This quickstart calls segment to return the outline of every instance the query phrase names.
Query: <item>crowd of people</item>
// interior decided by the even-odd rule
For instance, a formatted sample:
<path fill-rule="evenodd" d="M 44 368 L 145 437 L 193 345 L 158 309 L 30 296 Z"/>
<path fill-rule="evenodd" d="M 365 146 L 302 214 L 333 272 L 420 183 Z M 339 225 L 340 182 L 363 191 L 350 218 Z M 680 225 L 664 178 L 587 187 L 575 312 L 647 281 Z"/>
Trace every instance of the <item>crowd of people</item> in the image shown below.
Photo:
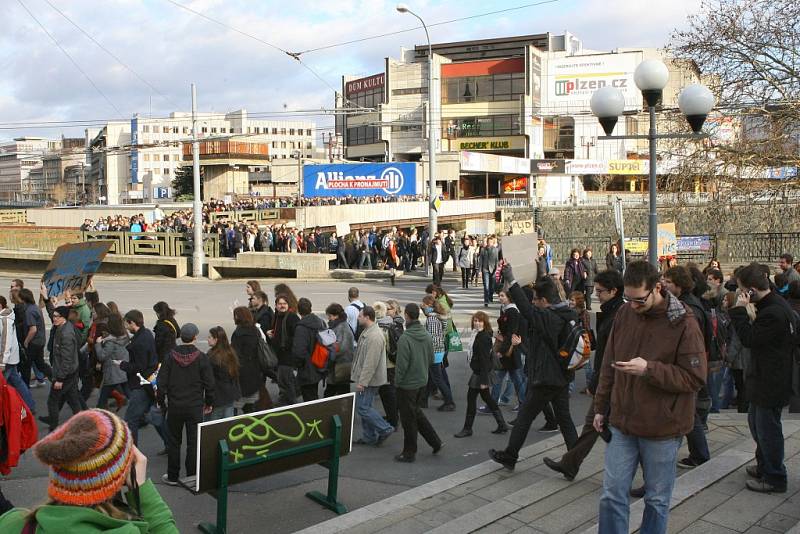
<path fill-rule="evenodd" d="M 800 275 L 790 254 L 783 254 L 774 280 L 768 266 L 754 263 L 736 268 L 728 278 L 716 258 L 705 267 L 666 263 L 662 269 L 640 260 L 622 267 L 612 248 L 601 271 L 588 248 L 573 250 L 561 276 L 544 241 L 540 244 L 536 283 L 518 285 L 511 265 L 503 261 L 495 236 L 473 251 L 473 263 L 461 262 L 476 241 L 466 237 L 456 253 L 454 233 L 432 238 L 434 267 L 445 254 L 452 256 L 467 288 L 479 271 L 489 304 L 497 297 L 501 311 L 495 323 L 483 310 L 470 316 L 469 369 L 463 427 L 454 438 L 470 438 L 477 414 L 492 414 L 496 423 L 493 434 L 510 433 L 506 448 L 488 451 L 492 459 L 513 471 L 534 419 L 544 413 L 543 431 L 561 431 L 568 452 L 561 459 L 544 458 L 545 465 L 572 481 L 599 437 L 608 442 L 600 512 L 600 531 L 622 532 L 628 529 L 629 495 L 645 497 L 643 532 L 665 532 L 676 467 L 691 469 L 711 460 L 706 434 L 708 414 L 732 407 L 746 414 L 756 446 L 756 463 L 748 468 L 748 490 L 780 494 L 788 489 L 780 411 L 791 400 L 800 322 Z M 458 411 L 447 371 L 450 352 L 462 350 L 461 336 L 452 320 L 454 300 L 442 286 L 442 274 L 434 269 L 435 281 L 414 301 L 403 304 L 393 299 L 365 304 L 356 286 L 347 290 L 346 301 L 329 303 L 322 318 L 313 312 L 311 299 L 297 296 L 287 284 L 275 285 L 271 300 L 257 280 L 244 285 L 249 304 L 232 309 L 232 327 L 216 326 L 204 335 L 191 321 L 179 326 L 174 310 L 164 301 L 152 306 L 158 321 L 149 329 L 140 310 L 121 311 L 115 302 L 102 302 L 95 288 L 52 298 L 40 287 L 38 301 L 20 279 L 12 282 L 9 299 L 0 298 L 3 376 L 50 433 L 34 447 L 34 455 L 51 468 L 50 496 L 59 505 L 88 507 L 116 518 L 135 517 L 110 511 L 108 498 L 126 484 L 154 503 L 144 520 L 160 522 L 168 533 L 175 523 L 140 467 L 146 460 L 136 447 L 145 424 L 156 430 L 168 460 L 162 482 L 177 486 L 180 474 L 194 475 L 198 423 L 355 391 L 361 430 L 356 445 L 380 447 L 402 427 L 403 441 L 395 461 L 415 462 L 420 434 L 434 455 L 441 451 L 445 440 L 424 414 L 433 399 L 441 400 L 438 412 Z M 570 397 L 575 389 L 575 372 L 585 362 L 586 393 L 594 397 L 579 435 L 570 414 Z M 72 484 L 65 484 L 78 465 L 104 459 L 109 470 L 113 451 L 117 475 L 102 481 L 87 476 Z M 38 409 L 29 389 L 50 383 L 46 410 Z M 0 525 L 18 525 L 39 517 L 14 511 L 0 518 Z M 515 398 L 515 419 L 507 422 L 499 407 Z M 66 402 L 75 415 L 59 427 L 59 413 Z M 601 308 L 593 325 L 588 311 L 594 294 Z M 630 487 L 638 465 L 643 469 L 644 487 Z M 82 502 L 74 490 L 104 486 Z M 312 357 L 322 343 L 328 357 L 322 366 Z M 266 365 L 263 350 L 273 351 L 277 365 Z M 99 387 L 96 409 L 88 406 L 93 391 Z M 677 458 L 684 437 L 690 454 Z M 277 385 L 278 397 L 273 400 L 266 385 Z M 206 353 L 197 346 L 203 336 L 209 344 Z M 585 357 L 577 367 L 572 360 L 581 350 Z M 53 324 L 48 336 L 44 316 Z"/>

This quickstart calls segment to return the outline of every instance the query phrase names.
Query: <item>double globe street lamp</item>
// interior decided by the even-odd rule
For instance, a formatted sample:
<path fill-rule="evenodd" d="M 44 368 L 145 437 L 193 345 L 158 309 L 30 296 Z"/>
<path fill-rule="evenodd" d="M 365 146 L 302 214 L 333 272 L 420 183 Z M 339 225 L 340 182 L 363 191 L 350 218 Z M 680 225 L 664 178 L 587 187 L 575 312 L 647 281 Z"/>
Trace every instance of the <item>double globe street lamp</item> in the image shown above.
<path fill-rule="evenodd" d="M 657 153 L 657 139 L 700 139 L 706 137 L 701 131 L 708 114 L 714 107 L 715 99 L 711 91 L 702 84 L 689 85 L 681 91 L 678 100 L 679 109 L 685 116 L 692 130 L 692 134 L 658 134 L 656 126 L 656 106 L 662 98 L 663 91 L 669 80 L 669 70 L 661 60 L 649 59 L 640 63 L 635 70 L 634 77 L 635 84 L 641 92 L 649 112 L 649 135 L 612 135 L 614 128 L 625 109 L 625 101 L 623 93 L 615 87 L 602 87 L 591 96 L 590 105 L 592 112 L 598 119 L 606 135 L 597 137 L 601 140 L 621 140 L 628 139 L 649 141 L 649 210 L 648 261 L 654 265 L 658 265 L 657 234 L 657 188 L 656 179 Z"/>

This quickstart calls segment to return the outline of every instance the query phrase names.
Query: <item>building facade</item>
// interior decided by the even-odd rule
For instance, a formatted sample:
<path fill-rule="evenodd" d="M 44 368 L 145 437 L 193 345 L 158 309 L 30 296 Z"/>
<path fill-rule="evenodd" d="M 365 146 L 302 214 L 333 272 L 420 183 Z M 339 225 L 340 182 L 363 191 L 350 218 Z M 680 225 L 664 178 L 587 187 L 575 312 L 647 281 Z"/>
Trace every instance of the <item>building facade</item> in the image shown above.
<path fill-rule="evenodd" d="M 60 142 L 39 137 L 21 137 L 0 146 L 0 201 L 14 201 L 26 199 L 30 185 L 29 177 L 32 170 L 41 168 L 44 155 L 48 152 L 57 149 Z M 35 176 L 36 180 L 42 173 L 37 172 Z"/>
<path fill-rule="evenodd" d="M 154 201 L 173 198 L 171 184 L 178 168 L 189 163 L 184 158 L 184 147 L 191 145 L 192 118 L 190 113 L 175 112 L 166 118 L 147 118 L 135 116 L 129 121 L 110 122 L 91 140 L 92 172 L 98 180 L 99 196 L 110 204 Z M 261 144 L 268 148 L 268 155 L 258 158 L 257 165 L 248 164 L 238 169 L 239 173 L 268 173 L 273 159 L 310 158 L 316 155 L 316 127 L 313 122 L 297 121 L 276 121 L 250 117 L 245 109 L 229 113 L 203 113 L 198 115 L 198 138 L 204 141 L 234 139 Z M 236 185 L 235 190 L 218 192 L 226 194 L 248 194 L 247 180 L 236 179 L 229 183 Z"/>

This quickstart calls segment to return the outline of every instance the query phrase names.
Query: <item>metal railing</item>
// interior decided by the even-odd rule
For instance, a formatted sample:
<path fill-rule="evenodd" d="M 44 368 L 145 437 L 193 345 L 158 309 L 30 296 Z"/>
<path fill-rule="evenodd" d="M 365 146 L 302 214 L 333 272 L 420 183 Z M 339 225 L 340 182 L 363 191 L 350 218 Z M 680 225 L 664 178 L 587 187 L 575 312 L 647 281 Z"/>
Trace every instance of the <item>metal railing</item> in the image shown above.
<path fill-rule="evenodd" d="M 0 210 L 0 225 L 13 224 L 27 224 L 27 211 L 23 209 L 10 209 L 8 210 Z"/>
<path fill-rule="evenodd" d="M 209 212 L 210 223 L 213 224 L 220 220 L 225 220 L 233 222 L 256 223 L 277 220 L 281 218 L 281 209 L 275 208 L 274 209 L 252 210 L 229 211 L 217 212 Z"/>
<path fill-rule="evenodd" d="M 134 255 L 169 256 L 191 256 L 193 249 L 193 242 L 189 234 L 177 233 L 138 232 L 86 231 L 82 233 L 82 241 L 103 240 L 112 242 L 112 246 L 109 252 L 113 254 Z M 220 256 L 220 244 L 218 234 L 207 234 L 203 236 L 205 256 L 215 258 Z"/>
<path fill-rule="evenodd" d="M 531 200 L 528 198 L 499 198 L 495 200 L 496 209 L 509 208 L 531 208 Z"/>
<path fill-rule="evenodd" d="M 762 262 L 777 262 L 781 254 L 790 253 L 796 256 L 800 253 L 800 233 L 735 233 L 727 235 L 728 256 L 744 263 L 753 261 Z"/>

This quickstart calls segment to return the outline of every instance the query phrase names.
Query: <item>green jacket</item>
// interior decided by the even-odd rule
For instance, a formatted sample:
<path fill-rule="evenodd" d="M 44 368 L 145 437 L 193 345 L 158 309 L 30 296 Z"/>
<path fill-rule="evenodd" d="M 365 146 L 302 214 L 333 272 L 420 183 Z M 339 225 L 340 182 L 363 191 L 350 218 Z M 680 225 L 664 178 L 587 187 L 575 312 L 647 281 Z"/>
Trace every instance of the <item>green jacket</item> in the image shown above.
<path fill-rule="evenodd" d="M 65 505 L 46 505 L 39 508 L 36 513 L 37 527 L 36 534 L 66 533 L 75 534 L 112 532 L 116 534 L 171 534 L 179 532 L 175 523 L 172 513 L 159 494 L 151 480 L 147 480 L 139 489 L 142 521 L 132 521 L 115 519 L 91 508 Z M 23 530 L 29 510 L 15 508 L 0 516 L 0 533 L 17 534 Z M 131 493 L 127 493 L 128 502 L 132 502 Z"/>
<path fill-rule="evenodd" d="M 83 324 L 83 328 L 80 330 L 83 342 L 86 342 L 92 323 L 92 313 L 85 299 L 86 298 L 81 298 L 78 303 L 74 308 L 77 312 L 80 320 Z"/>
<path fill-rule="evenodd" d="M 429 367 L 434 361 L 433 343 L 429 334 L 419 321 L 415 321 L 408 324 L 405 331 L 398 340 L 397 347 L 395 383 L 397 388 L 409 390 L 421 388 L 427 384 Z"/>

